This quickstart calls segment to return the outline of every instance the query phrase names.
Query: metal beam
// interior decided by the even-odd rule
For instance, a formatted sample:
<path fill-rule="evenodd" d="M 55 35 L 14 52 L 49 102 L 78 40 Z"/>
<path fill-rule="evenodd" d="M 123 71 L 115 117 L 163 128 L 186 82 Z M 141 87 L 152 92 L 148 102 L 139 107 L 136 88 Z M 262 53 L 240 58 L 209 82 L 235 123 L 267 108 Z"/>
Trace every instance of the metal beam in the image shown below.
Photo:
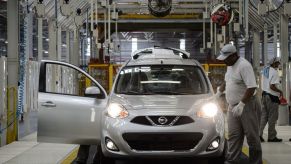
<path fill-rule="evenodd" d="M 51 60 L 57 60 L 57 30 L 55 26 L 55 21 L 49 21 L 48 23 L 49 39 L 49 50 L 48 52 L 50 61 Z"/>
<path fill-rule="evenodd" d="M 263 61 L 264 65 L 267 65 L 268 59 L 268 28 L 266 23 L 264 26 L 264 33 L 263 48 Z"/>
<path fill-rule="evenodd" d="M 277 44 L 277 40 L 278 36 L 277 38 L 278 35 L 277 22 L 275 22 L 273 28 L 273 36 L 274 34 L 273 41 L 274 55 L 275 56 L 277 56 L 278 51 L 277 53 L 277 46 L 278 48 Z"/>
<path fill-rule="evenodd" d="M 253 67 L 255 75 L 258 79 L 259 75 L 259 74 L 260 70 L 259 72 L 260 62 L 260 50 L 258 45 L 260 44 L 260 32 L 256 31 L 254 31 L 253 34 L 253 60 L 252 64 L 253 62 Z"/>
<path fill-rule="evenodd" d="M 71 59 L 71 63 L 77 66 L 81 65 L 80 64 L 80 34 L 79 29 L 75 29 L 74 34 L 73 47 L 73 51 L 72 55 L 73 54 L 70 59 Z"/>
<path fill-rule="evenodd" d="M 38 25 L 38 61 L 41 61 L 43 57 L 43 18 L 39 18 L 37 19 Z"/>
<path fill-rule="evenodd" d="M 134 23 L 138 24 L 139 23 L 160 23 L 160 24 L 164 23 L 168 24 L 169 23 L 173 24 L 188 23 L 203 23 L 203 19 L 182 19 L 184 20 L 178 19 L 156 19 L 136 20 L 131 19 L 129 20 L 127 20 L 121 19 L 116 22 L 118 23 Z M 101 20 L 101 21 L 98 22 L 102 24 L 105 22 Z M 210 22 L 210 20 L 206 20 L 206 24 L 208 22 Z"/>
<path fill-rule="evenodd" d="M 289 17 L 285 15 L 281 14 L 280 19 L 280 49 L 282 68 L 282 89 L 284 97 L 287 97 L 288 99 L 289 91 L 287 86 L 288 84 L 288 73 L 287 75 L 289 53 L 288 48 L 288 42 L 289 44 L 288 38 L 289 40 L 288 23 Z M 279 114 L 278 125 L 289 125 L 289 112 L 288 105 L 282 106 L 280 104 Z"/>
<path fill-rule="evenodd" d="M 71 50 L 70 37 L 70 32 L 68 29 L 66 32 L 66 60 L 65 61 L 69 63 L 70 61 L 70 57 L 71 59 L 70 54 Z"/>

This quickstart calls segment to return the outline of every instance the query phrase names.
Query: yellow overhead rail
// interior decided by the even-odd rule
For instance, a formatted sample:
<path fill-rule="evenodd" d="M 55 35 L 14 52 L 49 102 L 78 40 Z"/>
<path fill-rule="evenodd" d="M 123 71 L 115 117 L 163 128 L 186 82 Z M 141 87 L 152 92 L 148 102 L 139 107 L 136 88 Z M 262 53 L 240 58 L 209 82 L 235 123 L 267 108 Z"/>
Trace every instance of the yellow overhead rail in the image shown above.
<path fill-rule="evenodd" d="M 199 13 L 195 13 L 179 14 L 171 14 L 167 16 L 160 18 L 158 18 L 152 15 L 148 14 L 137 14 L 133 13 L 131 14 L 125 14 L 119 15 L 119 19 L 199 19 L 201 18 L 201 14 Z M 104 15 L 102 14 L 98 14 L 98 19 L 102 20 L 104 19 Z M 93 19 L 95 19 L 95 12 L 93 15 Z"/>

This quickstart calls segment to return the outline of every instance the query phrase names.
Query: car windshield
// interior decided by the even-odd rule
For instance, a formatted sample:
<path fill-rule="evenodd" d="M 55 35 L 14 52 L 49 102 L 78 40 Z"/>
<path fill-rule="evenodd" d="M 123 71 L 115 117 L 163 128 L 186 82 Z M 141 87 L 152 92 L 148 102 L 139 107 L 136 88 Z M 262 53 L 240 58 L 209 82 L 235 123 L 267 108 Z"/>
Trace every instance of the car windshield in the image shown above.
<path fill-rule="evenodd" d="M 204 94 L 209 92 L 209 88 L 204 75 L 201 68 L 196 66 L 167 65 L 155 65 L 151 66 L 146 66 L 124 67 L 121 71 L 119 77 L 118 77 L 115 89 L 115 93 L 120 94 L 146 95 L 153 94 L 176 95 L 189 95 Z"/>

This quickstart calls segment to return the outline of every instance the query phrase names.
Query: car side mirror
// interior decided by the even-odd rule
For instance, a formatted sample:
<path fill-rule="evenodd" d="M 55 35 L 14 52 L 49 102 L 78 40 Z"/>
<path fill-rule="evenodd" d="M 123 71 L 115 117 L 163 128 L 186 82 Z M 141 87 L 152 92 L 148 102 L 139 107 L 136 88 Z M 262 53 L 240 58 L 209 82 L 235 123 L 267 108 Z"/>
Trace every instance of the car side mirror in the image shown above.
<path fill-rule="evenodd" d="M 90 97 L 97 98 L 101 93 L 99 88 L 94 86 L 93 86 L 86 88 L 85 92 L 85 96 L 88 97 Z"/>

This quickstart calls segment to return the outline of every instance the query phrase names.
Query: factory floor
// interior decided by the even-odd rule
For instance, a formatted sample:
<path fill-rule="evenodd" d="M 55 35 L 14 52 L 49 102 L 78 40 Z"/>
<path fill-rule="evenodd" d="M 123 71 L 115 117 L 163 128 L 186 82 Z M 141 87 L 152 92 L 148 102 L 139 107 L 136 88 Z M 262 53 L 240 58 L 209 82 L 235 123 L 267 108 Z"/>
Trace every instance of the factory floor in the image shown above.
<path fill-rule="evenodd" d="M 13 164 L 54 164 L 58 163 L 63 164 L 68 164 L 73 162 L 77 154 L 78 145 L 61 144 L 37 143 L 36 138 L 36 133 L 33 133 L 17 141 L 5 146 L 0 147 L 0 163 Z M 266 142 L 262 143 L 264 163 L 271 164 L 290 164 L 291 158 L 291 142 L 289 142 L 289 138 L 291 138 L 291 126 L 277 126 L 278 133 L 278 137 L 283 139 L 283 143 L 270 143 Z M 157 161 L 152 160 L 148 161 L 117 161 L 116 164 L 125 164 L 150 163 L 154 163 L 159 162 L 163 163 L 166 161 Z M 246 143 L 243 149 L 244 154 L 248 154 L 247 149 Z M 189 160 L 182 163 L 193 163 L 198 161 Z M 179 163 L 182 161 L 173 161 L 169 163 Z M 94 146 L 91 151 L 91 158 L 94 151 Z M 265 130 L 264 136 L 265 140 L 267 137 L 266 132 Z M 199 163 L 207 163 L 207 161 L 199 161 Z M 89 164 L 91 159 L 89 158 Z"/>

